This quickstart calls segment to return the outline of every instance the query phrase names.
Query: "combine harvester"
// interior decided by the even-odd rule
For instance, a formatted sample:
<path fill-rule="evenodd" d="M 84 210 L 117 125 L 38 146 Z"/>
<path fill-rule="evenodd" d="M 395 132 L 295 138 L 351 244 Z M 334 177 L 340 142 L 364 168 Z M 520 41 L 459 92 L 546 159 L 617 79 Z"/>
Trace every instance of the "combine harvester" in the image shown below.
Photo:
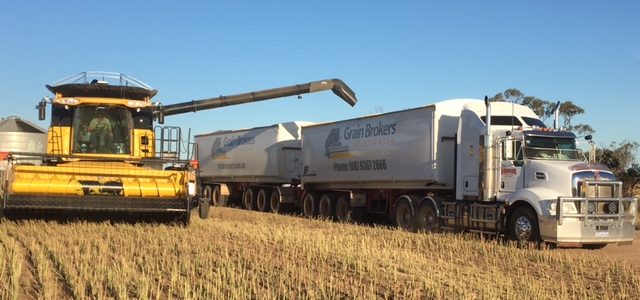
<path fill-rule="evenodd" d="M 622 185 L 606 167 L 586 159 L 576 145 L 576 135 L 556 128 L 547 128 L 531 109 L 524 106 L 501 102 L 492 103 L 469 99 L 438 102 L 428 106 L 342 121 L 313 125 L 297 122 L 243 130 L 215 132 L 194 137 L 199 148 L 200 180 L 206 191 L 202 194 L 216 202 L 236 201 L 248 209 L 277 212 L 286 209 L 298 209 L 307 217 L 335 218 L 340 221 L 351 221 L 353 214 L 368 217 L 384 218 L 407 230 L 430 231 L 444 230 L 476 232 L 506 237 L 516 241 L 543 241 L 562 246 L 597 248 L 613 243 L 631 243 L 633 239 L 637 199 L 622 197 Z"/>
<path fill-rule="evenodd" d="M 134 213 L 154 213 L 171 214 L 184 224 L 189 224 L 191 209 L 199 204 L 200 218 L 206 218 L 209 210 L 209 201 L 201 201 L 197 194 L 196 178 L 189 151 L 181 148 L 182 132 L 179 127 L 154 126 L 154 120 L 163 125 L 165 116 L 271 99 L 330 90 L 353 106 L 356 102 L 355 95 L 348 86 L 338 79 L 316 81 L 308 83 L 240 94 L 186 102 L 164 106 L 150 101 L 158 92 L 143 82 L 123 74 L 100 72 L 84 72 L 66 78 L 46 87 L 55 95 L 53 99 L 45 98 L 37 106 L 40 121 L 45 119 L 47 105 L 51 105 L 51 124 L 48 131 L 46 154 L 24 153 L 9 153 L 4 155 L 6 167 L 0 174 L 0 194 L 3 212 L 20 211 L 45 211 L 53 213 L 61 211 L 86 211 Z"/>

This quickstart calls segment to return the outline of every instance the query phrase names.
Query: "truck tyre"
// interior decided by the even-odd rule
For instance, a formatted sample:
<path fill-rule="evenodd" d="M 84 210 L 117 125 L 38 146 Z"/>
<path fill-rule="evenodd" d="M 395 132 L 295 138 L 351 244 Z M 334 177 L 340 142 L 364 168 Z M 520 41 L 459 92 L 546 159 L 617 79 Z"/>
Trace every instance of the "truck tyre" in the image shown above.
<path fill-rule="evenodd" d="M 345 223 L 349 223 L 353 222 L 352 215 L 352 210 L 350 206 L 349 196 L 343 194 L 338 197 L 335 203 L 335 216 L 337 221 Z"/>
<path fill-rule="evenodd" d="M 248 188 L 244 191 L 242 199 L 245 209 L 250 210 L 255 210 L 256 208 L 256 196 L 255 192 L 253 188 Z"/>
<path fill-rule="evenodd" d="M 280 202 L 280 194 L 278 190 L 279 189 L 273 189 L 269 198 L 270 210 L 274 213 L 280 213 L 284 212 L 283 209 L 284 208 Z"/>
<path fill-rule="evenodd" d="M 225 205 L 221 203 L 220 198 L 220 187 L 216 185 L 212 187 L 211 198 L 211 205 L 216 206 L 223 206 Z"/>
<path fill-rule="evenodd" d="M 394 219 L 395 223 L 398 228 L 403 229 L 409 231 L 414 231 L 414 217 L 412 207 L 409 201 L 405 199 L 400 199 L 397 203 L 395 208 Z"/>
<path fill-rule="evenodd" d="M 309 192 L 310 193 L 306 193 L 303 199 L 302 208 L 303 215 L 308 218 L 312 218 L 318 215 L 318 205 L 319 200 L 317 195 L 318 194 Z"/>
<path fill-rule="evenodd" d="M 511 215 L 509 222 L 509 238 L 514 241 L 521 242 L 539 242 L 540 238 L 538 222 L 535 211 L 531 208 L 527 206 L 520 206 Z"/>
<path fill-rule="evenodd" d="M 439 230 L 440 226 L 439 220 L 435 209 L 431 203 L 427 200 L 422 203 L 418 209 L 415 214 L 415 222 L 416 230 L 423 232 L 435 232 Z"/>
<path fill-rule="evenodd" d="M 269 190 L 264 189 L 260 189 L 257 195 L 256 201 L 257 203 L 257 210 L 263 212 L 268 212 L 270 208 L 270 205 L 269 200 L 271 200 L 267 198 L 269 194 L 268 192 Z"/>
<path fill-rule="evenodd" d="M 319 214 L 322 219 L 334 219 L 335 215 L 335 204 L 336 200 L 334 195 L 328 193 L 324 193 L 321 197 L 319 201 L 318 210 L 319 208 Z"/>

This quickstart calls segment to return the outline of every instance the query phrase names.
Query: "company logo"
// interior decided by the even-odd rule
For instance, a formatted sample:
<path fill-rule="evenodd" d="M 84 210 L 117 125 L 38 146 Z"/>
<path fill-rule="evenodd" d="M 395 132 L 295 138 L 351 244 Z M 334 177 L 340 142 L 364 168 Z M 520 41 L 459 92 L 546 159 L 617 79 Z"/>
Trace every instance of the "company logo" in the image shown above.
<path fill-rule="evenodd" d="M 330 158 L 350 157 L 349 150 L 349 146 L 343 145 L 340 141 L 340 128 L 333 128 L 329 134 L 325 142 L 325 157 Z"/>
<path fill-rule="evenodd" d="M 229 159 L 226 155 L 226 151 L 224 149 L 222 145 L 222 139 L 218 137 L 214 141 L 211 148 L 211 155 L 214 160 L 217 159 Z"/>

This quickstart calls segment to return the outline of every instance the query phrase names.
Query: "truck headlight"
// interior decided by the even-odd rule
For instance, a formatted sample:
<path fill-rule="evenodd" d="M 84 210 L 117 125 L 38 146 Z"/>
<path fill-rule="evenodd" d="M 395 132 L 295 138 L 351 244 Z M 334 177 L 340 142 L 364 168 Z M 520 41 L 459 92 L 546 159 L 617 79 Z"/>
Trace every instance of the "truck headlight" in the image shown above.
<path fill-rule="evenodd" d="M 576 203 L 572 202 L 563 202 L 563 208 L 562 206 L 563 213 L 577 213 L 578 211 L 576 205 Z M 545 207 L 546 205 L 546 208 L 550 215 L 554 215 L 557 214 L 557 201 L 553 200 L 543 202 L 543 203 L 547 204 L 542 206 Z"/>

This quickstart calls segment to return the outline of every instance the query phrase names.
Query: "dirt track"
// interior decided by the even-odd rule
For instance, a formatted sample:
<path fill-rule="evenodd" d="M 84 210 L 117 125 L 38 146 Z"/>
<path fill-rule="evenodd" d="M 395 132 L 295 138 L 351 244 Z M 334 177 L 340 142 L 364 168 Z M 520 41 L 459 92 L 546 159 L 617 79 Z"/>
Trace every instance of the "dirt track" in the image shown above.
<path fill-rule="evenodd" d="M 571 253 L 575 253 L 575 255 L 582 255 L 586 256 L 595 255 L 599 257 L 608 257 L 614 260 L 624 261 L 636 267 L 640 268 L 640 231 L 636 231 L 636 234 L 632 245 L 621 246 L 613 245 L 609 245 L 602 249 L 596 250 L 574 249 L 561 249 L 555 251 L 566 251 Z"/>

